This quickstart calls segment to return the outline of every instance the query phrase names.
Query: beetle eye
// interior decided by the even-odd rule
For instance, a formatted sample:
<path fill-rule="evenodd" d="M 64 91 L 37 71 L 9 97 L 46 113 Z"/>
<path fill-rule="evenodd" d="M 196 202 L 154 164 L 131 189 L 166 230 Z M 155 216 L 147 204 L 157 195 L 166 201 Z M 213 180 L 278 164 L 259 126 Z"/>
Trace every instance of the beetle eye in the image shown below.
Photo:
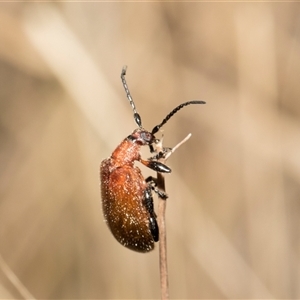
<path fill-rule="evenodd" d="M 147 132 L 141 132 L 141 138 L 145 143 L 150 144 L 148 143 L 153 143 L 153 135 L 151 133 Z"/>

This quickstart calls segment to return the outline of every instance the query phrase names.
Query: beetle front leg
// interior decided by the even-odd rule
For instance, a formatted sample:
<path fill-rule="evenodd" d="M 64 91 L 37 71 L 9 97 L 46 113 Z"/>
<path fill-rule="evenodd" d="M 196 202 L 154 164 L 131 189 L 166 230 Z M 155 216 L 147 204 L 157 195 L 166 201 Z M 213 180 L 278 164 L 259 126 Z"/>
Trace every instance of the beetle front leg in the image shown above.
<path fill-rule="evenodd" d="M 169 167 L 162 163 L 158 161 L 154 160 L 146 160 L 140 159 L 140 162 L 147 167 L 157 172 L 164 173 L 170 173 L 171 171 L 171 169 Z"/>
<path fill-rule="evenodd" d="M 160 151 L 155 155 L 147 159 L 150 160 L 158 160 L 166 157 L 167 154 L 172 151 L 172 148 L 168 147 L 165 147 L 161 150 L 163 151 Z M 151 148 L 150 148 L 150 152 L 152 153 L 157 151 L 151 151 Z M 149 147 L 152 147 L 153 150 L 153 146 L 152 145 L 149 145 Z"/>

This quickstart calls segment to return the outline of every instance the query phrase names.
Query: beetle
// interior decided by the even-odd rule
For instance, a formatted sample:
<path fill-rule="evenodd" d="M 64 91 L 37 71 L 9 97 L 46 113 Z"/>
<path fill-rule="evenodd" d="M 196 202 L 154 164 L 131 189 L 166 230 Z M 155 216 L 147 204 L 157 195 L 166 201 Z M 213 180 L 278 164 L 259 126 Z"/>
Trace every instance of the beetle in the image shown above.
<path fill-rule="evenodd" d="M 195 100 L 183 103 L 172 110 L 163 120 L 160 124 L 155 126 L 151 132 L 143 128 L 141 118 L 137 111 L 126 82 L 125 78 L 127 66 L 122 68 L 121 79 L 128 99 L 134 113 L 133 117 L 138 127 L 118 145 L 109 158 L 105 159 L 101 162 L 100 169 L 101 193 L 104 218 L 111 232 L 118 242 L 130 249 L 139 252 L 148 252 L 154 249 L 154 242 L 159 241 L 159 230 L 153 205 L 152 191 L 156 192 L 162 199 L 167 199 L 167 194 L 157 189 L 156 184 L 156 178 L 150 176 L 145 179 L 138 167 L 133 165 L 137 161 L 157 172 L 166 173 L 170 173 L 172 169 L 157 160 L 162 157 L 172 148 L 164 148 L 159 152 L 155 151 L 155 146 L 160 140 L 154 136 L 160 129 L 177 111 L 186 106 L 192 104 L 205 104 L 205 101 Z M 148 146 L 151 153 L 157 152 L 156 154 L 146 160 L 142 159 L 140 152 L 142 146 Z"/>

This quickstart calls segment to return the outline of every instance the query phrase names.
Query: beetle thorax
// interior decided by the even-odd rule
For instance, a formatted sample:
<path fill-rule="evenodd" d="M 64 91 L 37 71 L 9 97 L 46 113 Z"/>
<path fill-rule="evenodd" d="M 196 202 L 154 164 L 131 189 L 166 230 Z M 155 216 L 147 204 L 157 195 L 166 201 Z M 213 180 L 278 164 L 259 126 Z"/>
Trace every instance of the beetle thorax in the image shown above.
<path fill-rule="evenodd" d="M 111 155 L 111 159 L 113 159 L 115 167 L 119 167 L 128 164 L 133 165 L 135 160 L 140 160 L 140 150 L 141 146 L 149 145 L 153 143 L 155 139 L 154 135 L 144 129 L 138 128 L 131 133 L 128 137 L 124 139 Z"/>

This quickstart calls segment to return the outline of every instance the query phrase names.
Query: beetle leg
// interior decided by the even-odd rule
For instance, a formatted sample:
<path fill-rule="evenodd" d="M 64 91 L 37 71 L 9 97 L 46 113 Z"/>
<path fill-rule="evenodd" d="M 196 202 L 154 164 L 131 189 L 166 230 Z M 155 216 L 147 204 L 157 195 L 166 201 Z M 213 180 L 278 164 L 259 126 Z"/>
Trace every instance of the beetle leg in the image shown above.
<path fill-rule="evenodd" d="M 157 172 L 164 173 L 170 173 L 171 171 L 171 169 L 169 167 L 162 163 L 154 160 L 146 160 L 140 159 L 140 162 L 147 167 Z"/>
<path fill-rule="evenodd" d="M 168 153 L 172 151 L 172 148 L 168 147 L 165 147 L 161 150 L 163 151 L 160 151 L 155 155 L 147 159 L 150 160 L 158 160 L 162 158 L 165 158 L 167 154 Z M 151 154 L 152 153 L 156 151 L 153 151 L 155 150 L 151 151 L 151 146 L 153 150 L 153 146 L 151 145 L 149 145 L 150 149 Z"/>
<path fill-rule="evenodd" d="M 155 242 L 157 242 L 159 239 L 159 228 L 156 219 L 157 216 L 156 216 L 153 205 L 153 200 L 151 190 L 151 188 L 149 187 L 145 189 L 144 202 L 144 204 L 146 208 L 150 215 L 149 221 L 149 225 L 151 233 Z"/>
<path fill-rule="evenodd" d="M 153 146 L 154 145 L 150 144 L 149 147 L 151 153 L 157 152 L 156 151 Z"/>
<path fill-rule="evenodd" d="M 150 187 L 153 191 L 159 195 L 159 197 L 163 199 L 164 200 L 165 200 L 169 197 L 168 196 L 165 192 L 161 191 L 157 188 L 157 178 L 155 178 L 151 176 L 150 176 L 145 179 L 147 180 L 145 180 L 148 185 L 148 187 Z"/>
<path fill-rule="evenodd" d="M 153 182 L 154 186 L 157 186 L 157 178 L 150 176 L 145 179 L 146 183 L 151 183 L 152 184 Z"/>

